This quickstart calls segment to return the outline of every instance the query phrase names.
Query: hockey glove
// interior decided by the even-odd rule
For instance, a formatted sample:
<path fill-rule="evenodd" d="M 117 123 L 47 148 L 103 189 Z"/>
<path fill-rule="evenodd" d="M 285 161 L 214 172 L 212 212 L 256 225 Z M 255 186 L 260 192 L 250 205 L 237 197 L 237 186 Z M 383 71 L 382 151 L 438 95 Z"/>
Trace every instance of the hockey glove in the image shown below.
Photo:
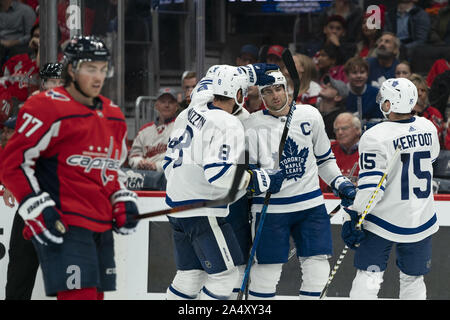
<path fill-rule="evenodd" d="M 267 85 L 272 84 L 275 80 L 275 78 L 265 73 L 272 70 L 278 70 L 279 68 L 277 65 L 273 64 L 259 63 L 254 64 L 250 64 L 242 67 L 248 76 L 250 86 L 259 85 L 264 86 L 262 85 Z"/>
<path fill-rule="evenodd" d="M 137 206 L 137 196 L 134 192 L 127 190 L 120 190 L 111 195 L 111 202 L 113 206 L 113 230 L 119 234 L 126 235 L 134 233 L 138 224 L 138 220 L 133 218 L 139 214 Z"/>
<path fill-rule="evenodd" d="M 41 193 L 28 196 L 20 205 L 18 211 L 20 215 L 24 220 L 25 224 L 23 231 L 23 235 L 25 239 L 29 240 L 33 238 L 39 243 L 43 245 L 54 244 L 59 244 L 63 243 L 63 236 L 68 230 L 67 224 L 63 221 L 63 217 L 55 207 L 55 203 L 47 192 L 41 192 Z"/>
<path fill-rule="evenodd" d="M 341 176 L 334 179 L 334 180 L 331 184 L 331 186 L 333 190 L 334 195 L 338 196 L 341 200 L 341 205 L 344 207 L 348 207 L 352 205 L 356 195 L 356 189 L 352 182 L 347 178 L 343 176 Z"/>
<path fill-rule="evenodd" d="M 248 171 L 251 176 L 249 185 L 247 186 L 247 190 L 253 195 L 259 195 L 265 192 L 276 193 L 280 191 L 282 183 L 285 177 L 284 170 L 273 170 L 257 169 L 253 169 Z"/>
<path fill-rule="evenodd" d="M 356 249 L 359 244 L 365 237 L 365 233 L 363 229 L 357 229 L 356 226 L 359 220 L 359 217 L 357 212 L 348 208 L 344 207 L 346 213 L 344 217 L 347 221 L 344 222 L 342 227 L 341 236 L 343 240 L 348 247 L 352 249 Z"/>

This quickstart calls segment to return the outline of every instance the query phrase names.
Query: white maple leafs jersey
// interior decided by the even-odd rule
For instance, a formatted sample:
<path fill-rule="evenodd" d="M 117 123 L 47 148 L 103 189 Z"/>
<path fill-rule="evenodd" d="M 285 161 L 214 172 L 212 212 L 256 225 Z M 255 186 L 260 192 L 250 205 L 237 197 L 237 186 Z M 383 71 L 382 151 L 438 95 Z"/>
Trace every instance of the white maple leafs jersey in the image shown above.
<path fill-rule="evenodd" d="M 228 193 L 233 180 L 237 163 L 244 163 L 244 159 L 239 157 L 244 155 L 245 144 L 244 129 L 238 118 L 215 106 L 211 103 L 194 105 L 191 103 L 190 107 L 181 112 L 175 122 L 169 141 L 165 157 L 163 161 L 163 167 L 167 181 L 166 194 L 166 203 L 171 207 L 202 201 L 224 198 Z M 202 208 L 175 214 L 174 217 L 210 216 L 225 216 L 229 213 L 226 205 L 219 208 Z"/>
<path fill-rule="evenodd" d="M 360 166 L 358 185 L 358 191 L 352 208 L 360 213 L 364 211 L 371 196 L 392 159 L 397 146 L 401 146 L 401 153 L 382 185 L 363 223 L 364 228 L 386 239 L 397 242 L 414 242 L 419 241 L 434 233 L 438 230 L 437 216 L 435 212 L 432 185 L 433 168 L 432 163 L 439 155 L 440 147 L 436 128 L 430 121 L 422 117 L 413 117 L 409 120 L 382 122 L 366 131 L 362 136 L 359 144 Z"/>
<path fill-rule="evenodd" d="M 293 114 L 283 154 L 280 163 L 278 152 L 280 142 L 286 119 L 286 116 L 278 117 L 273 116 L 266 109 L 251 114 L 244 124 L 250 157 L 250 164 L 256 164 L 262 168 L 269 169 L 282 168 L 286 173 L 286 178 L 283 182 L 280 192 L 272 194 L 267 211 L 269 213 L 286 213 L 309 209 L 325 203 L 319 185 L 319 174 L 328 185 L 337 177 L 341 175 L 331 148 L 329 139 L 326 133 L 322 116 L 317 109 L 309 105 L 296 105 Z M 253 198 L 252 212 L 260 212 L 264 201 L 265 193 Z"/>

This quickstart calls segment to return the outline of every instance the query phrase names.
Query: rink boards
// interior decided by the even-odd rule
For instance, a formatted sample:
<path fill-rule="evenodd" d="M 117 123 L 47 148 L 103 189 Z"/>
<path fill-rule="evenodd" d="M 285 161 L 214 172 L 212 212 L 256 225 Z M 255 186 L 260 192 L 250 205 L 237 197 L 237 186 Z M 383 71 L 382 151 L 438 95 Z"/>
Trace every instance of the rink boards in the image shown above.
<path fill-rule="evenodd" d="M 115 235 L 115 242 L 117 273 L 117 291 L 106 295 L 106 299 L 154 299 L 156 293 L 164 293 L 175 273 L 172 245 L 171 230 L 165 217 L 158 217 L 152 219 L 142 220 L 136 233 L 130 236 Z M 450 292 L 448 288 L 450 276 L 450 251 L 447 246 L 450 241 L 450 195 L 435 195 L 435 204 L 441 229 L 434 235 L 433 246 L 433 255 L 431 272 L 425 277 L 428 293 L 428 299 L 450 299 Z M 4 292 L 8 259 L 7 253 L 11 226 L 16 209 L 7 207 L 0 200 L 0 299 L 4 299 Z M 348 295 L 355 272 L 353 265 L 353 252 L 349 251 L 329 289 L 328 296 L 333 297 L 348 297 Z M 300 287 L 301 275 L 297 259 L 293 258 L 283 267 L 283 271 L 277 292 L 279 296 L 296 296 Z M 391 252 L 389 263 L 380 292 L 380 298 L 398 298 L 398 270 L 395 265 L 395 252 Z M 139 192 L 139 212 L 147 212 L 166 208 L 164 197 L 164 192 Z M 344 245 L 340 237 L 341 214 L 339 211 L 332 220 L 332 227 L 334 254 L 330 261 L 333 266 Z M 32 299 L 45 299 L 41 274 L 38 275 Z M 325 193 L 324 198 L 329 212 L 340 202 L 332 195 Z"/>

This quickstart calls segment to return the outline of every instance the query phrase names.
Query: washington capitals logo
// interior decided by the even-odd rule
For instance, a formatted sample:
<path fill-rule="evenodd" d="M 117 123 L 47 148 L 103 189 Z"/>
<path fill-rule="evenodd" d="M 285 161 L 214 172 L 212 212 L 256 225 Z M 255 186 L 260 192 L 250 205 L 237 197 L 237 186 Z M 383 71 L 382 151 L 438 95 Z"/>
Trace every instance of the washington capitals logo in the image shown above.
<path fill-rule="evenodd" d="M 301 178 L 305 172 L 305 167 L 309 152 L 309 149 L 306 147 L 299 151 L 298 145 L 294 141 L 292 138 L 287 138 L 285 145 L 280 163 L 280 168 L 284 170 L 288 180 L 293 179 L 297 182 L 297 178 Z"/>

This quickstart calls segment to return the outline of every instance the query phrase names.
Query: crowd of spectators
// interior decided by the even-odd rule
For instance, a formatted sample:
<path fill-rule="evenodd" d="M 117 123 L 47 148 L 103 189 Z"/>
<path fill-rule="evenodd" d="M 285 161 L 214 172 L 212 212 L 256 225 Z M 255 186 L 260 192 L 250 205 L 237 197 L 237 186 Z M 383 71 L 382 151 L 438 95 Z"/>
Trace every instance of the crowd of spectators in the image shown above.
<path fill-rule="evenodd" d="M 319 19 L 321 34 L 310 41 L 305 42 L 297 52 L 293 52 L 294 61 L 301 80 L 299 95 L 294 99 L 300 104 L 309 104 L 317 107 L 323 116 L 326 130 L 334 148 L 341 145 L 339 141 L 348 125 L 341 124 L 346 121 L 359 130 L 352 130 L 353 134 L 360 135 L 366 130 L 384 119 L 375 100 L 381 83 L 389 78 L 400 77 L 409 78 L 418 87 L 419 98 L 413 112 L 432 121 L 438 130 L 442 150 L 450 150 L 450 23 L 450 8 L 447 0 L 428 1 L 400 0 L 388 10 L 382 4 L 377 6 L 378 12 L 359 7 L 356 0 L 335 0 L 332 5 L 321 13 Z M 39 87 L 39 33 L 38 0 L 0 0 L 0 123 L 14 115 L 30 94 Z M 179 88 L 161 88 L 154 106 L 158 116 L 156 120 L 143 126 L 129 144 L 130 154 L 125 166 L 134 169 L 161 172 L 160 160 L 165 151 L 171 127 L 176 116 L 189 106 L 191 91 L 202 77 L 187 69 L 182 75 Z M 442 57 L 436 58 L 425 72 L 415 70 L 414 57 L 425 46 L 432 48 L 447 48 Z M 288 80 L 288 92 L 293 93 L 292 82 L 280 57 L 286 46 L 277 43 L 268 43 L 264 55 L 264 62 L 278 64 Z M 261 48 L 252 44 L 242 45 L 234 63 L 239 66 L 261 61 Z M 250 113 L 264 109 L 257 87 L 250 87 L 244 106 Z M 63 24 L 59 22 L 59 43 L 62 47 L 69 36 Z M 338 154 L 354 154 L 355 146 L 342 146 Z M 63 15 L 67 1 L 58 1 L 58 16 Z M 87 29 L 95 29 L 95 19 L 87 19 Z M 100 3 L 114 5 L 115 1 L 107 0 Z M 86 13 L 92 16 L 95 12 L 88 7 Z M 342 121 L 341 114 L 347 115 Z"/>

